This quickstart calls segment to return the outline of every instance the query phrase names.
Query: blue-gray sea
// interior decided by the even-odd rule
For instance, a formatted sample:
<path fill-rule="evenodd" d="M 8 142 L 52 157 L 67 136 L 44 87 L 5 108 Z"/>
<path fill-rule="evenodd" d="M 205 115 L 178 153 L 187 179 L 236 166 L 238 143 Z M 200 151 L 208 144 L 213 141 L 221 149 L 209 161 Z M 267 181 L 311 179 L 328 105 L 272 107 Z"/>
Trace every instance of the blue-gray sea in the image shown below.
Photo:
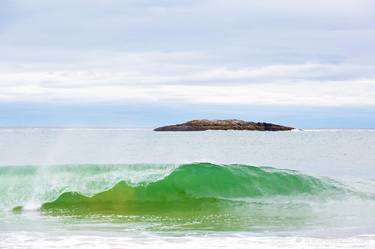
<path fill-rule="evenodd" d="M 0 133 L 0 248 L 368 248 L 375 249 L 375 130 L 365 129 L 318 129 L 275 132 L 241 131 L 169 132 L 155 132 L 150 129 L 92 128 L 1 128 Z"/>

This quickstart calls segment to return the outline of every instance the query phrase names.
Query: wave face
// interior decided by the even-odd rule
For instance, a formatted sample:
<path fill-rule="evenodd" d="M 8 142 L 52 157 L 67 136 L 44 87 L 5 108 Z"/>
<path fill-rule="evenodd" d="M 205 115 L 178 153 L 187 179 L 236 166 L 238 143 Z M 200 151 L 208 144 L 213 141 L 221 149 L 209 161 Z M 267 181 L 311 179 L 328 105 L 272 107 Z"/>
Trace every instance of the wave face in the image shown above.
<path fill-rule="evenodd" d="M 180 165 L 158 165 L 154 164 L 134 165 L 70 165 L 38 167 L 34 166 L 10 167 L 0 167 L 0 210 L 18 212 L 36 210 L 42 215 L 53 216 L 96 218 L 111 217 L 119 222 L 138 222 L 159 230 L 194 229 L 251 231 L 255 229 L 272 229 L 276 226 L 280 229 L 294 228 L 315 222 L 325 222 L 328 217 L 335 222 L 342 220 L 343 216 L 353 217 L 352 210 L 357 214 L 358 208 L 342 209 L 352 203 L 362 203 L 360 210 L 372 210 L 375 204 L 373 200 L 355 201 L 351 198 L 360 198 L 359 193 L 334 180 L 306 175 L 295 171 L 235 164 L 229 165 L 222 165 L 207 163 L 195 163 Z"/>
<path fill-rule="evenodd" d="M 107 212 L 126 214 L 136 214 L 140 215 L 156 213 L 160 214 L 174 212 L 183 213 L 190 210 L 203 211 L 213 214 L 225 209 L 241 206 L 255 198 L 268 198 L 278 196 L 315 195 L 325 192 L 339 191 L 338 187 L 331 181 L 300 174 L 294 171 L 278 170 L 271 168 L 264 168 L 242 165 L 217 165 L 208 163 L 185 164 L 175 169 L 169 174 L 159 180 L 148 182 L 143 182 L 134 185 L 121 181 L 111 188 L 102 192 L 97 193 L 92 196 L 86 196 L 76 192 L 64 192 L 56 199 L 51 202 L 43 203 L 42 211 L 72 211 L 80 213 Z"/>
<path fill-rule="evenodd" d="M 279 196 L 288 196 L 306 194 L 315 195 L 331 191 L 339 191 L 339 188 L 335 182 L 327 179 L 319 179 L 315 177 L 304 175 L 294 171 L 244 165 L 219 165 L 208 163 L 195 163 L 182 165 L 177 167 L 154 167 L 155 171 L 159 170 L 158 174 L 154 172 L 154 176 L 143 179 L 133 182 L 129 179 L 125 180 L 114 176 L 121 167 L 128 170 L 122 171 L 120 175 L 127 172 L 134 177 L 150 170 L 152 167 L 141 166 L 137 169 L 136 165 L 130 166 L 87 166 L 65 166 L 49 169 L 46 178 L 61 174 L 62 181 L 69 185 L 62 185 L 55 189 L 45 185 L 44 194 L 38 199 L 43 210 L 52 209 L 72 209 L 77 208 L 127 211 L 130 206 L 135 205 L 139 206 L 156 205 L 181 202 L 190 203 L 222 201 L 243 201 L 253 198 Z M 13 168 L 9 167 L 6 169 L 2 168 L 3 173 L 11 174 L 19 181 L 25 181 L 25 176 L 33 176 L 38 182 L 38 174 L 36 169 L 32 167 Z M 70 182 L 65 179 L 73 176 L 77 180 Z M 27 196 L 20 196 L 21 202 L 27 200 Z M 88 187 L 94 190 L 87 193 Z M 17 192 L 11 199 L 17 198 Z M 82 184 L 87 189 L 82 191 Z M 25 204 L 17 203 L 18 207 Z M 66 172 L 71 172 L 67 176 Z"/>

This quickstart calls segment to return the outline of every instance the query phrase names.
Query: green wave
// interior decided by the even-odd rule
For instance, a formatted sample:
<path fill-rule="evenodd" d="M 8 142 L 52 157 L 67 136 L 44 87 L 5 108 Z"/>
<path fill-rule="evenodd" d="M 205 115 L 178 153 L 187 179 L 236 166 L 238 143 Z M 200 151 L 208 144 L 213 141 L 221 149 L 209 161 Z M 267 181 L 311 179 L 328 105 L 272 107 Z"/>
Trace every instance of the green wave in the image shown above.
<path fill-rule="evenodd" d="M 333 181 L 301 174 L 295 171 L 285 170 L 279 170 L 271 168 L 242 165 L 219 165 L 207 163 L 196 163 L 183 165 L 175 169 L 168 175 L 161 179 L 137 184 L 130 184 L 122 180 L 108 190 L 90 196 L 86 196 L 77 192 L 64 192 L 54 201 L 43 203 L 42 211 L 65 210 L 83 210 L 87 212 L 106 211 L 126 213 L 126 214 L 150 212 L 196 210 L 210 210 L 211 215 L 214 210 L 244 203 L 253 198 L 263 198 L 279 196 L 314 195 L 329 191 L 339 191 L 340 189 Z"/>

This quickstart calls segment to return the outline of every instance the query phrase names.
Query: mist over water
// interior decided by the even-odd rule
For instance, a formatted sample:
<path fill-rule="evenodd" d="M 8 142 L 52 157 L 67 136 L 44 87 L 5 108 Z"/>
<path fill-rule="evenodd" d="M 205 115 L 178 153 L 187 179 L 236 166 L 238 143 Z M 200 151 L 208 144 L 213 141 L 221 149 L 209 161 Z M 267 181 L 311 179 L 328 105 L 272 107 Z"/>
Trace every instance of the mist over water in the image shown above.
<path fill-rule="evenodd" d="M 205 132 L 158 133 L 148 130 L 108 129 L 37 129 L 0 129 L 0 247 L 8 248 L 21 243 L 27 248 L 51 247 L 51 240 L 62 246 L 62 240 L 68 240 L 70 246 L 87 247 L 98 245 L 108 245 L 108 237 L 112 238 L 112 249 L 125 245 L 135 247 L 149 247 L 157 243 L 165 246 L 169 244 L 176 248 L 201 245 L 203 235 L 208 246 L 214 243 L 225 247 L 235 242 L 241 248 L 241 243 L 248 243 L 256 248 L 275 248 L 279 245 L 312 248 L 323 244 L 327 248 L 350 248 L 354 246 L 369 248 L 375 244 L 375 170 L 375 130 L 317 130 L 282 132 L 211 131 Z"/>

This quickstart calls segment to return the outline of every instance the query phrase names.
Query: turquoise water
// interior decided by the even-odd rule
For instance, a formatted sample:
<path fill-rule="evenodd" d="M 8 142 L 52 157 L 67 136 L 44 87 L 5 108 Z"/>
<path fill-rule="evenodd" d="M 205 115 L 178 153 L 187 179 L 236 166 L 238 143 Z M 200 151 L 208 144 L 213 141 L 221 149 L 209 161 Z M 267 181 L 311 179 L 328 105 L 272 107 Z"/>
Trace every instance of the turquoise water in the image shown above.
<path fill-rule="evenodd" d="M 166 247 L 177 248 L 211 248 L 216 246 L 242 248 L 278 248 L 282 245 L 294 248 L 350 248 L 354 247 L 373 248 L 375 241 L 375 201 L 374 150 L 375 132 L 371 130 L 345 130 L 274 132 L 233 132 L 155 133 L 145 130 L 101 129 L 4 129 L 0 131 L 0 232 L 0 248 L 51 248 L 122 248 L 128 246 L 139 248 Z M 264 164 L 259 163 L 264 156 Z"/>

